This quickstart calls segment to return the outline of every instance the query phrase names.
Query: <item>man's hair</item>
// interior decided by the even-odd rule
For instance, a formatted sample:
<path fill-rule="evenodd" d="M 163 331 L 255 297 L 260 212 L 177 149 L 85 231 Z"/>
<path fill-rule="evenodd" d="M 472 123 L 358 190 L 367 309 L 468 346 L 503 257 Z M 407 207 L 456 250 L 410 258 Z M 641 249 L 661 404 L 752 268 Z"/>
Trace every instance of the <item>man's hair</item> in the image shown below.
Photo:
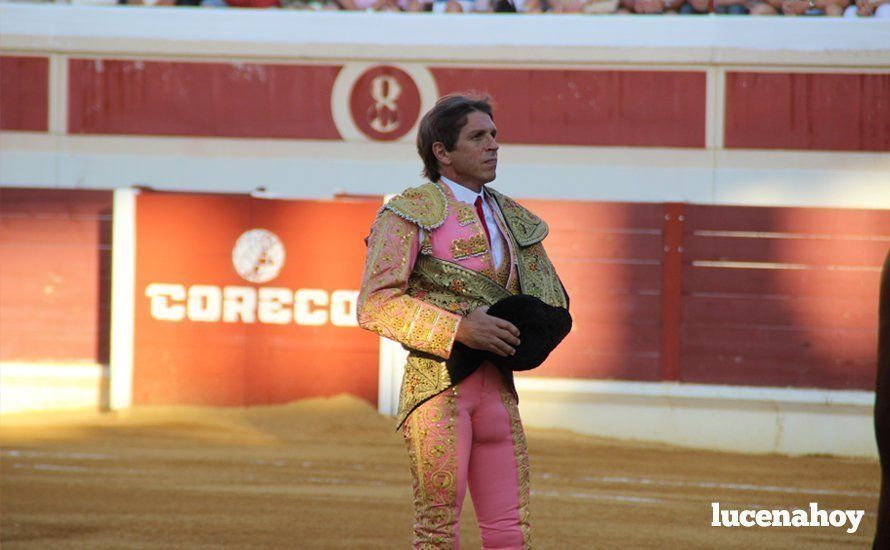
<path fill-rule="evenodd" d="M 425 114 L 420 123 L 417 136 L 417 150 L 424 164 L 423 175 L 431 181 L 438 181 L 441 176 L 439 169 L 439 163 L 433 151 L 433 143 L 442 142 L 448 152 L 454 150 L 461 130 L 466 124 L 468 115 L 475 111 L 482 112 L 493 119 L 491 100 L 488 96 L 478 95 L 474 93 L 463 94 L 449 94 L 439 99 L 431 110 Z"/>

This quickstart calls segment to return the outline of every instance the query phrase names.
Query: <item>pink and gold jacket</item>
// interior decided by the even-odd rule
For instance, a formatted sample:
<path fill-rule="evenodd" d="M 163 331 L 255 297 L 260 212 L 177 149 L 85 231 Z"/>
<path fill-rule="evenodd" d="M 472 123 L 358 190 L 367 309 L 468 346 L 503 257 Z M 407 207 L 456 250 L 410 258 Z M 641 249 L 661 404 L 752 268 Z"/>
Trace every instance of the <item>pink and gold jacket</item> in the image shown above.
<path fill-rule="evenodd" d="M 456 369 L 448 361 L 461 318 L 480 306 L 490 305 L 507 296 L 518 293 L 530 294 L 551 305 L 567 308 L 567 295 L 541 243 L 549 232 L 546 223 L 511 199 L 488 187 L 486 191 L 499 207 L 493 209 L 509 250 L 509 262 L 505 259 L 499 269 L 494 264 L 482 223 L 472 206 L 457 200 L 447 185 L 436 182 L 409 189 L 388 201 L 380 211 L 371 229 L 361 291 L 358 300 L 358 321 L 360 326 L 403 344 L 410 351 L 401 388 L 397 420 L 399 428 L 417 406 L 459 382 L 469 374 Z M 516 394 L 511 371 L 502 371 L 512 392 Z"/>

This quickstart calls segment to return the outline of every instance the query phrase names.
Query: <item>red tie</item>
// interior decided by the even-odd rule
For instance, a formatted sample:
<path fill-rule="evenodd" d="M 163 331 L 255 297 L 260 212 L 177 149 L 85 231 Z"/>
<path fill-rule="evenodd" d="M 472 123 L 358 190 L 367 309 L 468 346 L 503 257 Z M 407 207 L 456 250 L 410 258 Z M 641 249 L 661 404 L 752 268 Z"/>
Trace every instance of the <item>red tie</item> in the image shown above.
<path fill-rule="evenodd" d="M 487 238 L 489 249 L 491 248 L 491 239 L 488 227 L 485 218 L 482 206 L 482 196 L 477 196 L 475 203 L 476 212 L 481 222 Z"/>

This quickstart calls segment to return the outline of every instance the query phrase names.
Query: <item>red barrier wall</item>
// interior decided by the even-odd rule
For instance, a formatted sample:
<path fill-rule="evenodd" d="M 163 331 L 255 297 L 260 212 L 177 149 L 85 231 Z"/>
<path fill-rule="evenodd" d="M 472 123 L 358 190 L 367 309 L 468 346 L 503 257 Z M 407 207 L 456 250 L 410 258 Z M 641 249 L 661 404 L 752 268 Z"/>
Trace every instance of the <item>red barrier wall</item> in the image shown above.
<path fill-rule="evenodd" d="M 840 389 L 872 389 L 874 379 L 879 269 L 890 243 L 890 211 L 579 202 L 522 201 L 551 224 L 546 246 L 571 295 L 575 329 L 545 365 L 529 376 Z M 360 280 L 365 249 L 362 241 L 380 204 L 375 198 L 326 201 L 263 200 L 245 196 L 143 192 L 137 199 L 137 257 L 133 403 L 231 405 L 269 403 L 346 392 L 377 402 L 378 338 L 354 325 L 354 301 Z M 0 361 L 108 361 L 111 214 L 111 192 L 2 188 L 0 196 Z M 243 236 L 255 228 L 270 231 L 279 241 L 267 241 Z"/>
<path fill-rule="evenodd" d="M 112 191 L 101 191 L 0 188 L 0 361 L 32 361 L 108 363 L 109 346 Z"/>
<path fill-rule="evenodd" d="M 872 389 L 874 385 L 877 338 L 877 304 L 880 269 L 890 244 L 890 211 L 826 209 L 738 207 L 686 205 L 684 230 L 681 380 L 687 382 L 765 386 L 786 386 L 840 389 Z"/>
<path fill-rule="evenodd" d="M 278 403 L 302 398 L 347 392 L 377 403 L 378 337 L 355 326 L 355 313 L 337 297 L 359 289 L 365 248 L 363 241 L 380 201 L 293 201 L 254 199 L 249 196 L 149 193 L 137 197 L 136 332 L 134 350 L 134 404 L 187 403 L 209 405 L 236 405 Z M 176 285 L 189 297 L 166 294 L 156 298 L 172 319 L 159 319 L 150 295 L 154 284 Z M 235 245 L 244 233 L 259 228 L 275 234 L 279 243 L 246 239 L 239 248 Z M 235 315 L 238 304 L 251 301 L 243 295 L 253 293 L 256 304 Z M 249 280 L 236 270 L 233 254 L 243 260 L 241 267 Z M 230 286 L 242 293 L 229 300 Z M 273 278 L 261 281 L 264 268 Z M 274 299 L 264 301 L 264 292 Z"/>
<path fill-rule="evenodd" d="M 728 385 L 858 389 L 873 389 L 877 335 L 877 302 L 880 267 L 890 245 L 890 211 L 801 208 L 783 208 L 540 201 L 522 201 L 552 225 L 546 246 L 572 298 L 574 329 L 545 365 L 527 376 L 635 380 L 661 380 Z"/>

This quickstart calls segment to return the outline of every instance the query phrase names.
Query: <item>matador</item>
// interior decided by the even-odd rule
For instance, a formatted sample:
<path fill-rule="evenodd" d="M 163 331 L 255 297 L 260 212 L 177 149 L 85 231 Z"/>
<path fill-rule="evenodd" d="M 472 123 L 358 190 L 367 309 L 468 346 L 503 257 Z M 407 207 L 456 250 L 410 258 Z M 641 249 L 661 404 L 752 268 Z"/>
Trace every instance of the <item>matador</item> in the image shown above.
<path fill-rule="evenodd" d="M 567 308 L 569 299 L 542 244 L 549 231 L 546 223 L 516 202 L 486 185 L 495 179 L 498 147 L 497 133 L 488 99 L 452 94 L 441 99 L 421 120 L 416 144 L 429 182 L 393 197 L 380 209 L 371 229 L 358 308 L 359 326 L 401 343 L 409 352 L 399 399 L 397 426 L 406 441 L 413 481 L 415 515 L 413 542 L 415 548 L 459 548 L 458 522 L 467 487 L 471 493 L 484 549 L 530 548 L 531 540 L 529 513 L 529 461 L 512 371 L 485 361 L 471 369 L 448 360 L 456 343 L 503 357 L 513 355 L 523 336 L 512 322 L 486 313 L 488 306 L 517 293 L 531 295 L 552 306 Z"/>

